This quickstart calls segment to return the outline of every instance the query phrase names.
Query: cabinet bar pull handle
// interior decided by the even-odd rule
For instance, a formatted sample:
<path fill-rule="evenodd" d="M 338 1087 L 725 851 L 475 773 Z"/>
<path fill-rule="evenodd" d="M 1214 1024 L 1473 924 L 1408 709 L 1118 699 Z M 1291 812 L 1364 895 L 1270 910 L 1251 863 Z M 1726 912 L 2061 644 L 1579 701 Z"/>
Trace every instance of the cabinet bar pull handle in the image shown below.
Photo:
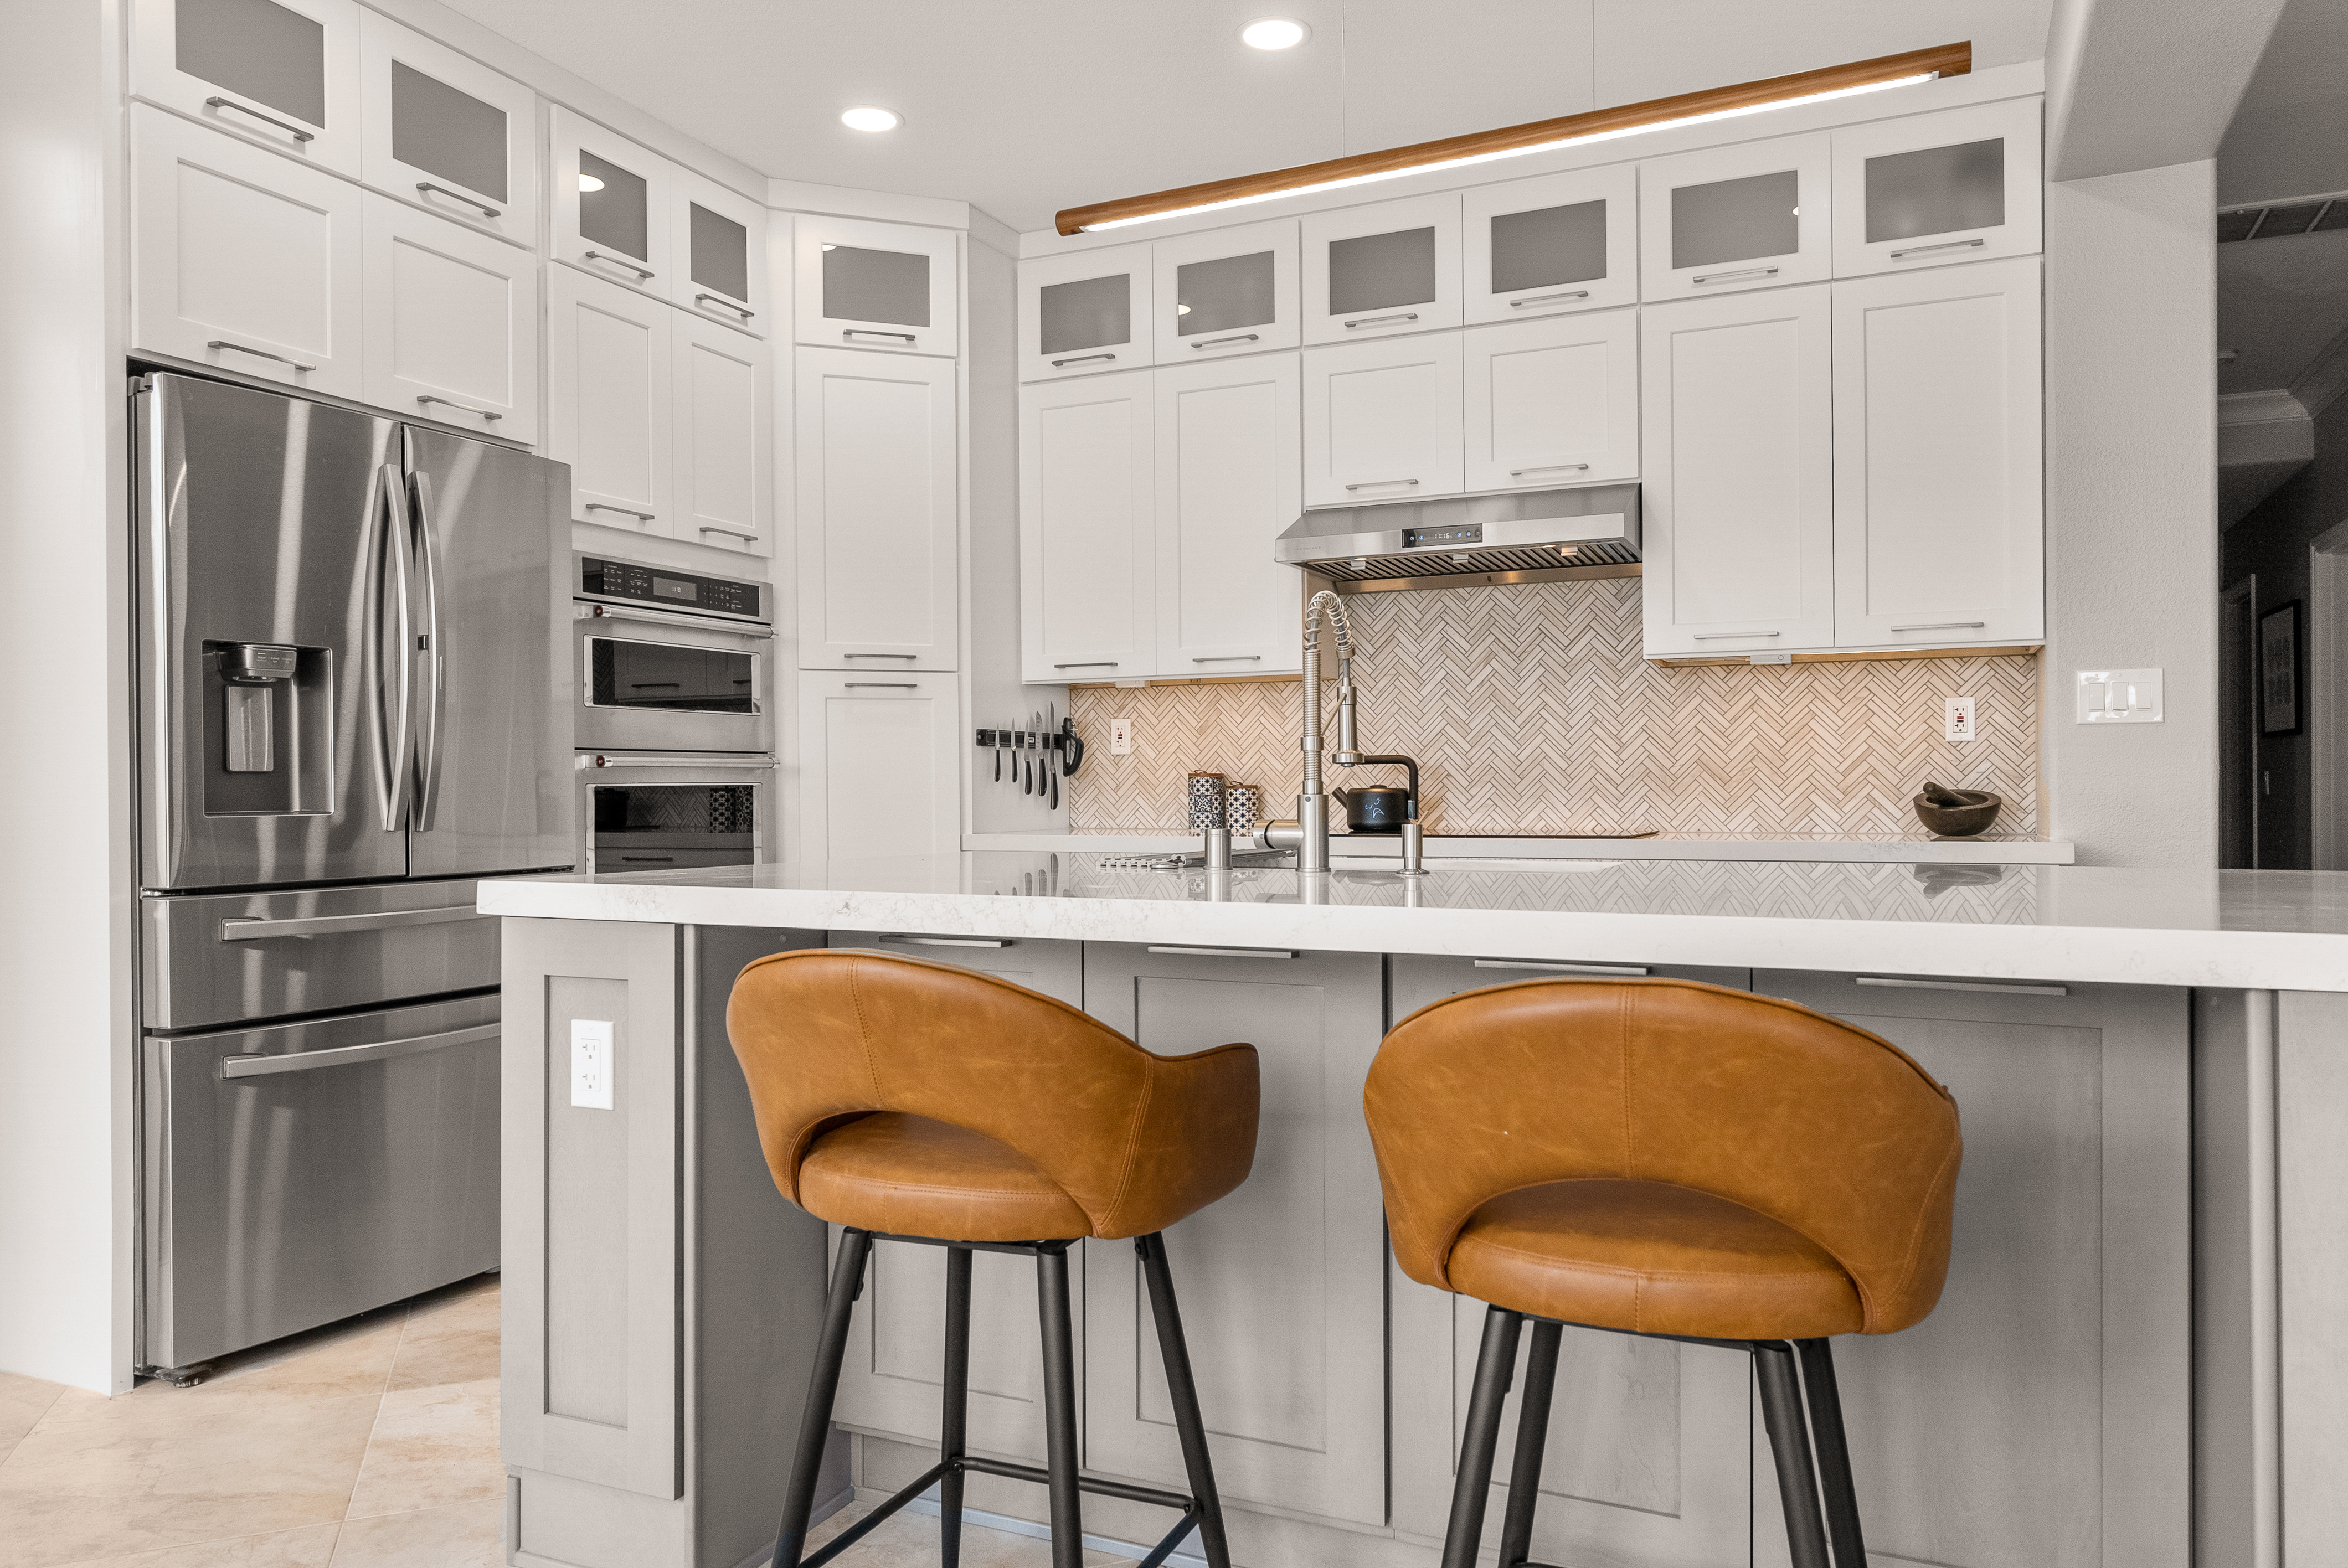
<path fill-rule="evenodd" d="M 843 689 L 888 689 L 920 690 L 918 682 L 843 682 Z"/>
<path fill-rule="evenodd" d="M 2053 996 L 2068 996 L 2068 987 L 2059 985 L 1953 981 L 1862 976 L 1855 978 L 1858 986 L 1893 989 L 1909 989 Z"/>
<path fill-rule="evenodd" d="M 394 1059 L 498 1038 L 501 1025 L 492 1022 L 440 1033 L 353 1046 L 281 1054 L 231 1055 L 221 1059 L 221 1077 L 231 1079 L 306 1071 Z"/>
<path fill-rule="evenodd" d="M 1941 243 L 1890 252 L 1890 259 L 1896 261 L 1960 249 L 1980 248 L 1985 245 L 1986 239 L 1978 238 Z"/>
<path fill-rule="evenodd" d="M 1251 333 L 1196 341 L 1191 343 L 1193 350 L 1198 350 L 1233 343 L 1260 341 L 1260 334 Z"/>
<path fill-rule="evenodd" d="M 616 255 L 590 249 L 583 252 L 584 260 L 607 261 L 633 272 L 642 280 L 649 280 L 656 275 L 654 270 L 644 267 Z"/>
<path fill-rule="evenodd" d="M 204 99 L 206 107 L 235 110 L 252 118 L 289 133 L 298 141 L 305 143 L 314 138 L 314 134 L 287 121 L 278 118 L 224 97 L 213 96 Z"/>
<path fill-rule="evenodd" d="M 1054 368 L 1077 364 L 1103 361 L 1114 361 L 1117 356 L 1113 353 L 1102 353 L 1091 354 L 1050 360 L 1050 364 Z"/>
<path fill-rule="evenodd" d="M 1587 299 L 1591 291 L 1581 290 L 1514 299 L 1509 302 L 1510 308 L 1519 308 L 1539 303 L 1574 299 Z"/>
<path fill-rule="evenodd" d="M 901 341 L 909 345 L 916 343 L 918 339 L 915 333 L 888 332 L 868 329 L 844 329 L 841 335 L 844 341 L 853 341 L 860 337 L 879 338 Z"/>
<path fill-rule="evenodd" d="M 1693 640 L 1697 641 L 1753 638 L 1760 637 L 1772 638 L 1780 636 L 1782 632 L 1776 630 L 1725 633 L 1695 634 Z"/>
<path fill-rule="evenodd" d="M 417 182 L 417 189 L 420 195 L 426 193 L 442 194 L 479 213 L 486 218 L 498 218 L 503 215 L 502 209 L 490 205 L 434 182 Z"/>
<path fill-rule="evenodd" d="M 624 855 L 618 857 L 624 862 L 640 862 L 673 864 L 675 857 L 669 856 L 628 856 Z"/>
<path fill-rule="evenodd" d="M 715 526 L 703 525 L 699 527 L 697 531 L 705 535 L 715 533 L 736 538 L 746 542 L 755 542 L 761 537 L 757 533 Z"/>
<path fill-rule="evenodd" d="M 1094 661 L 1056 663 L 1052 667 L 1062 670 L 1075 668 L 1096 668 L 1099 667 L 1113 668 L 1118 667 L 1120 661 Z"/>
<path fill-rule="evenodd" d="M 661 754 L 606 753 L 584 753 L 574 758 L 574 771 L 610 767 L 677 767 L 704 768 L 716 774 L 770 770 L 779 765 L 779 759 L 769 753 L 745 757 L 728 754 L 715 762 L 700 757 L 686 757 Z"/>
<path fill-rule="evenodd" d="M 440 405 L 475 415 L 485 421 L 494 422 L 503 418 L 501 414 L 468 405 L 451 399 L 433 395 L 419 395 L 416 400 L 420 405 Z"/>
<path fill-rule="evenodd" d="M 850 652 L 841 655 L 847 659 L 883 659 L 914 661 L 921 656 L 914 653 L 880 652 Z"/>
<path fill-rule="evenodd" d="M 1416 486 L 1421 482 L 1416 478 L 1404 478 L 1381 481 L 1360 482 L 1344 486 L 1344 489 L 1350 492 L 1366 488 L 1391 486 Z"/>
<path fill-rule="evenodd" d="M 706 292 L 697 292 L 695 297 L 695 303 L 714 303 L 723 308 L 737 313 L 741 320 L 746 322 L 754 318 L 756 312 L 735 303 L 724 297 Z"/>
<path fill-rule="evenodd" d="M 1978 620 L 1936 623 L 1922 623 L 1893 627 L 1890 629 L 1895 632 L 1937 630 L 1971 629 L 1984 629 L 1986 622 Z"/>
<path fill-rule="evenodd" d="M 316 364 L 299 362 L 281 354 L 247 346 L 226 340 L 210 340 L 205 346 L 212 350 L 229 350 L 285 364 L 300 372 L 311 372 L 317 369 Z"/>
<path fill-rule="evenodd" d="M 1526 475 L 1567 470 L 1587 470 L 1590 465 L 1586 463 L 1570 463 L 1509 470 L 1509 477 L 1522 477 Z"/>
<path fill-rule="evenodd" d="M 1147 951 L 1153 954 L 1259 958 L 1292 959 L 1301 957 L 1301 951 L 1291 949 L 1257 949 L 1200 946 L 1153 945 L 1147 947 Z"/>
<path fill-rule="evenodd" d="M 1745 278 L 1774 276 L 1778 272 L 1778 268 L 1773 266 L 1694 276 L 1692 281 L 1694 284 L 1700 285 Z"/>
<path fill-rule="evenodd" d="M 1263 656 L 1260 655 L 1229 655 L 1227 656 L 1207 656 L 1194 657 L 1191 661 L 1195 664 L 1221 661 L 1261 661 Z"/>
<path fill-rule="evenodd" d="M 1651 972 L 1646 966 L 1616 966 L 1560 962 L 1475 958 L 1472 963 L 1477 968 L 1531 970 L 1628 977 L 1647 977 Z"/>
<path fill-rule="evenodd" d="M 880 938 L 884 942 L 897 944 L 1000 949 L 1014 945 L 1010 939 L 994 938 L 965 938 L 886 934 Z"/>
<path fill-rule="evenodd" d="M 1417 312 L 1402 313 L 1345 321 L 1343 324 L 1348 330 L 1363 326 L 1416 321 L 1419 317 Z"/>
<path fill-rule="evenodd" d="M 612 512 L 634 518 L 648 522 L 655 519 L 655 513 L 633 509 L 611 504 L 592 502 L 582 504 L 582 509 Z"/>

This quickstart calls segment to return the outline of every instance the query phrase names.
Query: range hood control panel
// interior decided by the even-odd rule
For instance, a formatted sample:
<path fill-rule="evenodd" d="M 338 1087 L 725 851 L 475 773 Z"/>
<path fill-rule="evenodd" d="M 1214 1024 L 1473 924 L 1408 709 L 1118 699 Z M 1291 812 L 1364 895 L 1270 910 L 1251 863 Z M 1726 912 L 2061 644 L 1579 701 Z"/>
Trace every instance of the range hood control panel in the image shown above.
<path fill-rule="evenodd" d="M 1442 547 L 1458 548 L 1480 546 L 1484 539 L 1484 527 L 1480 522 L 1431 527 L 1409 528 L 1403 530 L 1405 549 Z"/>

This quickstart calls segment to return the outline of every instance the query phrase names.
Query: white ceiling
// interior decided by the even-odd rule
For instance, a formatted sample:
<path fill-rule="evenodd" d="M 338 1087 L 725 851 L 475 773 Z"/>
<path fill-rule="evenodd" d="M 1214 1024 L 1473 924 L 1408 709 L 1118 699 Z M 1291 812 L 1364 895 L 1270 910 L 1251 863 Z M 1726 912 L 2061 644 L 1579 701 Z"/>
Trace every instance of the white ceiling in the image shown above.
<path fill-rule="evenodd" d="M 2042 56 L 2051 0 L 866 0 L 859 4 L 751 0 L 446 0 L 453 8 L 705 142 L 774 177 L 968 200 L 1016 230 L 1042 230 L 1065 207 L 1970 38 L 1981 67 Z M 1239 43 L 1238 27 L 1268 14 L 1306 20 L 1313 36 L 1292 51 L 1265 55 Z M 879 137 L 844 129 L 839 110 L 868 102 L 898 110 L 906 123 Z"/>
<path fill-rule="evenodd" d="M 2343 112 L 2343 97 L 2348 96 L 2348 0 L 2290 0 L 2232 121 L 2219 156 L 2218 197 L 2220 207 L 2348 189 L 2348 112 Z"/>

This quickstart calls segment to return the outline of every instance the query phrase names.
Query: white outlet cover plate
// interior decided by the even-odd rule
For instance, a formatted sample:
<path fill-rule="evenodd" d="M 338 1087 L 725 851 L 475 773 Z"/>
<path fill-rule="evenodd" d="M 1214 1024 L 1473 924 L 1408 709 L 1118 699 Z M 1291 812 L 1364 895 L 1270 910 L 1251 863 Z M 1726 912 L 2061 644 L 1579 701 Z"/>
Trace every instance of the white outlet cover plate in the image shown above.
<path fill-rule="evenodd" d="M 571 1023 L 571 1105 L 577 1108 L 613 1110 L 613 1021 L 573 1019 Z"/>
<path fill-rule="evenodd" d="M 2077 723 L 2096 724 L 2162 723 L 2164 714 L 2161 669 L 2156 668 L 2076 671 Z"/>
<path fill-rule="evenodd" d="M 1944 740 L 1950 743 L 1970 743 L 1979 739 L 1975 699 L 1969 696 L 1953 696 L 1944 699 Z"/>
<path fill-rule="evenodd" d="M 1129 717 L 1120 717 L 1110 720 L 1110 735 L 1109 751 L 1111 755 L 1124 755 L 1131 753 L 1133 722 Z"/>

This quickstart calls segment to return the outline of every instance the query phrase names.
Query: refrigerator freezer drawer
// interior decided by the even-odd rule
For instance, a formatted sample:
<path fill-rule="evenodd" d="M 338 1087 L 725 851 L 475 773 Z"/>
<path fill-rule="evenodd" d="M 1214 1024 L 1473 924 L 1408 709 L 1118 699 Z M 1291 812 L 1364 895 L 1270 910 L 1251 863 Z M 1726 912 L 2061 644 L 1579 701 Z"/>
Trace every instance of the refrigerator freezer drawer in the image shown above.
<path fill-rule="evenodd" d="M 143 1040 L 145 1314 L 141 1364 L 180 1368 L 371 1309 L 498 1266 L 499 999 L 488 995 L 301 1024 Z"/>
<path fill-rule="evenodd" d="M 496 986 L 499 982 L 499 923 L 475 912 L 476 882 L 466 879 L 288 892 L 144 898 L 144 1023 L 149 1031 L 177 1031 L 303 1013 L 334 1011 Z"/>

